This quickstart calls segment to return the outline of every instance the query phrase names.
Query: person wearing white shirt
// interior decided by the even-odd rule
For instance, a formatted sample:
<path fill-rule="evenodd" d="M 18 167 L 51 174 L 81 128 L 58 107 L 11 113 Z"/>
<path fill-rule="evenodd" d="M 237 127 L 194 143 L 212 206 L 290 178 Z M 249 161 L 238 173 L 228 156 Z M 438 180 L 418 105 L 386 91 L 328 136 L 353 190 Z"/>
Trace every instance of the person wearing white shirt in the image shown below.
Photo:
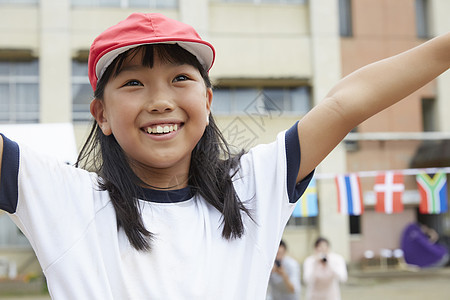
<path fill-rule="evenodd" d="M 322 237 L 319 237 L 314 244 L 315 248 L 315 253 L 305 259 L 303 267 L 304 281 L 306 285 L 306 300 L 341 300 L 340 287 L 340 283 L 346 281 L 348 276 L 346 264 L 344 258 L 340 255 L 330 251 L 330 245 L 328 240 Z"/>

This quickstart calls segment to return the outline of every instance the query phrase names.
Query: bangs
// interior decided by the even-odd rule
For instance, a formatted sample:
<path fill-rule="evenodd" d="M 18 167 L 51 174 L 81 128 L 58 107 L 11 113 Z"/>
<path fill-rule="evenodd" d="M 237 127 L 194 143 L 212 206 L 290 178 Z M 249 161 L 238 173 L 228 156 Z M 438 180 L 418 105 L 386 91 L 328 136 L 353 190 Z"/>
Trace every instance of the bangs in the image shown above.
<path fill-rule="evenodd" d="M 121 72 L 124 62 L 128 59 L 133 59 L 137 55 L 142 52 L 142 65 L 146 67 L 153 68 L 155 56 L 156 55 L 162 63 L 183 65 L 181 64 L 188 64 L 197 68 L 202 73 L 206 72 L 195 56 L 177 44 L 151 44 L 149 45 L 142 45 L 129 50 L 118 56 L 111 66 L 115 70 L 113 76 L 117 76 Z"/>
<path fill-rule="evenodd" d="M 117 77 L 122 70 L 125 62 L 129 59 L 133 59 L 137 55 L 142 54 L 142 65 L 146 67 L 153 68 L 156 55 L 162 63 L 183 65 L 184 64 L 190 65 L 198 69 L 205 83 L 206 87 L 211 88 L 212 84 L 207 72 L 194 55 L 177 44 L 151 44 L 147 45 L 144 45 L 133 48 L 121 54 L 117 57 L 114 60 L 107 68 L 103 75 L 97 82 L 97 86 L 94 92 L 94 97 L 98 99 L 103 99 L 104 90 L 109 79 L 113 77 Z"/>

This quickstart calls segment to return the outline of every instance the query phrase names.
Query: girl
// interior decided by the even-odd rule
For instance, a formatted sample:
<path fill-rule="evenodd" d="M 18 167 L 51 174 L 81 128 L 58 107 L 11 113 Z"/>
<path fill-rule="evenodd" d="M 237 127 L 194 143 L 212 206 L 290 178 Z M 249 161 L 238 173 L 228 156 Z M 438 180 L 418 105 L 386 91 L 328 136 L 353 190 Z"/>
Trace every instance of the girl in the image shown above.
<path fill-rule="evenodd" d="M 210 114 L 212 93 L 208 72 L 214 61 L 214 47 L 201 39 L 192 27 L 156 14 L 132 14 L 130 17 L 100 34 L 90 48 L 89 76 L 95 95 L 90 107 L 95 123 L 77 162 L 87 170 L 56 164 L 50 159 L 34 155 L 32 151 L 4 137 L 0 138 L 2 155 L 0 195 L 0 208 L 7 212 L 31 242 L 46 276 L 51 297 L 60 299 L 264 299 L 269 277 L 284 227 L 298 199 L 312 178 L 313 170 L 353 127 L 372 115 L 393 104 L 448 69 L 450 62 L 450 34 L 438 37 L 408 52 L 366 67 L 343 79 L 332 89 L 325 100 L 287 131 L 280 133 L 272 144 L 257 146 L 245 154 L 231 155 Z"/>

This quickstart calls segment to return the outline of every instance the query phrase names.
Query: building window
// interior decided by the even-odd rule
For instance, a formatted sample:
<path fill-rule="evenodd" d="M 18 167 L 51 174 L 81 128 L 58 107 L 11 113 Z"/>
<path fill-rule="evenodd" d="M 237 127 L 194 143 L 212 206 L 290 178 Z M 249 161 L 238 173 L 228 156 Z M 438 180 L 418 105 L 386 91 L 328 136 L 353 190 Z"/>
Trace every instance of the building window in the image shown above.
<path fill-rule="evenodd" d="M 129 8 L 141 7 L 164 8 L 178 8 L 178 0 L 71 0 L 71 4 L 74 6 L 93 6 L 114 7 Z"/>
<path fill-rule="evenodd" d="M 423 38 L 425 39 L 430 37 L 429 26 L 429 7 L 428 0 L 416 0 L 415 2 L 416 14 L 416 27 L 417 35 L 419 38 Z"/>
<path fill-rule="evenodd" d="M 422 101 L 422 109 L 423 127 L 423 131 L 427 132 L 428 131 L 435 131 L 436 129 L 435 120 L 436 122 L 435 106 L 436 106 L 434 98 L 423 98 Z"/>
<path fill-rule="evenodd" d="M 235 3 L 248 3 L 259 4 L 264 3 L 283 4 L 303 4 L 307 3 L 307 0 L 221 0 L 222 2 Z"/>
<path fill-rule="evenodd" d="M 361 234 L 361 216 L 357 215 L 350 215 L 349 218 L 349 228 L 350 234 Z"/>
<path fill-rule="evenodd" d="M 339 0 L 339 24 L 340 36 L 345 37 L 349 37 L 353 36 L 352 21 L 352 17 L 351 0 Z"/>
<path fill-rule="evenodd" d="M 0 122 L 5 123 L 35 123 L 39 121 L 39 64 L 37 59 L 30 61 L 23 61 L 19 62 L 9 61 L 0 61 Z"/>
<path fill-rule="evenodd" d="M 317 225 L 318 217 L 297 217 L 291 216 L 289 220 L 288 221 L 287 226 L 295 226 L 316 227 Z"/>
<path fill-rule="evenodd" d="M 255 109 L 260 113 L 264 112 L 273 115 L 302 115 L 307 113 L 311 109 L 309 88 L 305 86 L 293 88 L 218 88 L 214 89 L 214 94 L 212 106 L 212 112 L 217 115 L 236 115 L 253 113 Z"/>
<path fill-rule="evenodd" d="M 89 81 L 88 74 L 88 66 L 87 62 L 80 62 L 76 60 L 72 60 L 72 102 L 73 106 L 72 109 L 73 121 L 87 121 L 91 119 L 90 108 L 90 103 L 93 98 L 93 93 L 92 88 Z"/>
<path fill-rule="evenodd" d="M 31 247 L 28 241 L 24 235 L 10 219 L 5 213 L 1 214 L 0 212 L 0 248 L 17 247 Z"/>

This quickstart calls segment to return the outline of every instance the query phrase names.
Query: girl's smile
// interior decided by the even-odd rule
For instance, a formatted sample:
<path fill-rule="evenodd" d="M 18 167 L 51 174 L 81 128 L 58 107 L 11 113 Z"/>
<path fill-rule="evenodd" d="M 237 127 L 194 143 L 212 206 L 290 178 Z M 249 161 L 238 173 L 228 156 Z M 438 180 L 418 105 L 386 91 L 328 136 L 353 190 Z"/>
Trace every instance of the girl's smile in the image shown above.
<path fill-rule="evenodd" d="M 143 132 L 147 134 L 151 138 L 158 141 L 167 140 L 175 137 L 181 129 L 184 123 L 180 122 L 172 122 L 168 121 L 170 122 L 165 122 L 157 123 L 153 125 L 149 125 L 142 128 Z"/>
<path fill-rule="evenodd" d="M 91 109 L 104 134 L 108 135 L 113 134 L 119 144 L 126 154 L 134 171 L 144 182 L 156 186 L 165 186 L 168 181 L 173 182 L 174 178 L 188 177 L 191 153 L 197 143 L 200 139 L 208 123 L 208 119 L 212 97 L 211 89 L 207 88 L 201 75 L 196 67 L 186 64 L 171 63 L 161 59 L 156 52 L 153 67 L 142 66 L 142 50 L 133 55 L 126 59 L 119 73 L 110 79 L 106 86 L 103 100 L 94 100 Z"/>

